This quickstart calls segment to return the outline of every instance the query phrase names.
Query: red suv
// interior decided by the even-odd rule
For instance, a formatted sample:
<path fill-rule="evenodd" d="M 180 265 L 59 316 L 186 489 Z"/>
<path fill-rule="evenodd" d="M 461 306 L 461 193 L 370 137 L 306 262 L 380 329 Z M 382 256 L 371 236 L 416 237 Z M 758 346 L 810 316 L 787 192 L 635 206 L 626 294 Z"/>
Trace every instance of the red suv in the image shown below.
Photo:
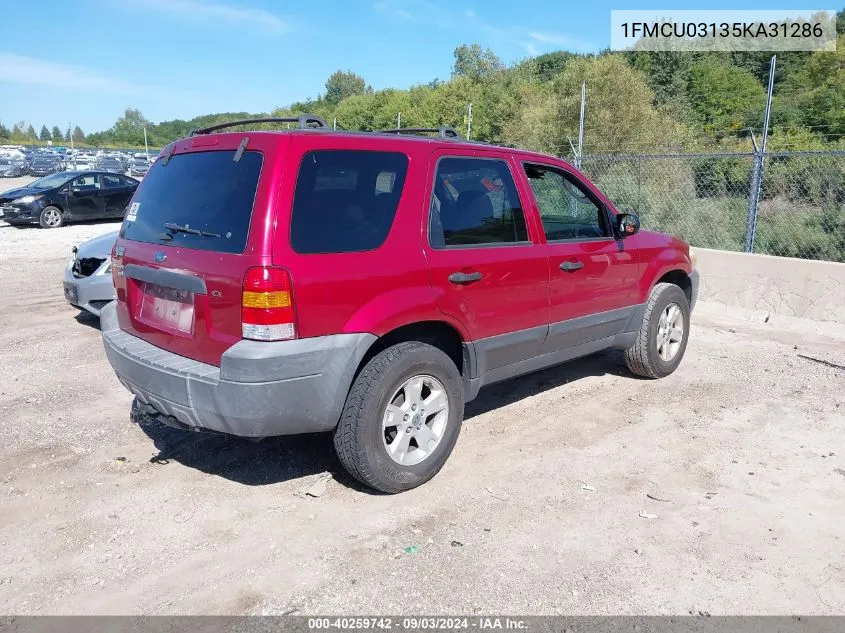
<path fill-rule="evenodd" d="M 317 117 L 301 116 L 292 131 L 217 132 L 240 122 L 199 130 L 167 147 L 147 174 L 131 201 L 111 258 L 117 301 L 101 314 L 105 353 L 122 383 L 136 396 L 133 412 L 183 429 L 213 431 L 253 438 L 331 430 L 340 461 L 356 479 L 381 491 L 395 493 L 420 485 L 438 473 L 457 442 L 465 405 L 482 387 L 608 348 L 622 348 L 632 372 L 655 379 L 673 373 L 684 355 L 698 280 L 687 244 L 674 237 L 640 230 L 636 215 L 619 213 L 595 186 L 569 164 L 552 156 L 464 141 L 446 127 L 430 138 L 413 129 L 363 133 L 331 131 Z"/>

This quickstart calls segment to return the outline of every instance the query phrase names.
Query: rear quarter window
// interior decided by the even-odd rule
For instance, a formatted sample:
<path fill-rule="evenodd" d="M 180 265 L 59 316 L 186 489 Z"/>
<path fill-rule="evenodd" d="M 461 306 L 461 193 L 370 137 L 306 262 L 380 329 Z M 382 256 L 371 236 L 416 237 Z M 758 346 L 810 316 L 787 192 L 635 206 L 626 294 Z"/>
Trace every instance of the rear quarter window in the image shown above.
<path fill-rule="evenodd" d="M 394 152 L 343 150 L 318 150 L 304 154 L 298 174 L 291 218 L 291 246 L 297 253 L 306 254 L 356 252 L 372 250 L 384 243 L 392 225 L 404 185 L 409 160 L 405 154 Z"/>
<path fill-rule="evenodd" d="M 151 168 L 137 189 L 121 230 L 121 237 L 135 241 L 231 253 L 242 253 L 245 249 L 263 158 L 258 151 L 245 151 L 238 162 L 233 161 L 235 151 L 209 151 L 173 155 L 165 166 L 160 160 Z M 168 223 L 202 231 L 208 235 L 200 235 L 170 231 L 164 225 Z"/>

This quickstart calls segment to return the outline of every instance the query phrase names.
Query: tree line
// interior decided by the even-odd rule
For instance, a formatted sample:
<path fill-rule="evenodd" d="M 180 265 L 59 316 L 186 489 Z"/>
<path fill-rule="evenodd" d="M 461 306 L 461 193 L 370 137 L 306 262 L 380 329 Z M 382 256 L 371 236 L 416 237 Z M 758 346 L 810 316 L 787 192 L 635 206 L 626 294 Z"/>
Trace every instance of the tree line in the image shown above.
<path fill-rule="evenodd" d="M 586 154 L 750 148 L 749 134 L 762 128 L 771 53 L 756 51 L 708 52 L 603 51 L 595 54 L 579 54 L 566 51 L 553 52 L 505 65 L 493 51 L 474 44 L 457 47 L 450 77 L 402 89 L 373 89 L 363 77 L 349 70 L 338 70 L 326 80 L 324 94 L 263 113 L 231 112 L 152 123 L 136 108 L 128 108 L 110 129 L 84 136 L 78 128 L 73 134 L 93 145 L 142 147 L 145 128 L 150 146 L 160 147 L 201 127 L 239 118 L 294 115 L 304 112 L 315 113 L 341 129 L 372 130 L 396 127 L 399 113 L 403 127 L 451 126 L 466 133 L 469 106 L 472 102 L 472 139 L 559 154 L 569 154 L 578 135 L 581 83 L 587 81 Z M 771 149 L 813 149 L 842 146 L 845 135 L 845 10 L 837 14 L 838 43 L 836 52 L 778 52 L 770 140 Z M 12 130 L 11 135 L 34 139 L 33 128 Z M 55 136 L 43 126 L 39 139 Z"/>
<path fill-rule="evenodd" d="M 54 143 L 70 143 L 72 138 L 75 143 L 84 144 L 86 140 L 85 134 L 78 125 L 72 131 L 68 128 L 63 133 L 60 128 L 54 125 L 51 130 L 46 125 L 42 125 L 40 133 L 36 133 L 34 127 L 24 121 L 14 124 L 10 130 L 0 122 L 0 143 L 29 144 L 50 141 Z"/>

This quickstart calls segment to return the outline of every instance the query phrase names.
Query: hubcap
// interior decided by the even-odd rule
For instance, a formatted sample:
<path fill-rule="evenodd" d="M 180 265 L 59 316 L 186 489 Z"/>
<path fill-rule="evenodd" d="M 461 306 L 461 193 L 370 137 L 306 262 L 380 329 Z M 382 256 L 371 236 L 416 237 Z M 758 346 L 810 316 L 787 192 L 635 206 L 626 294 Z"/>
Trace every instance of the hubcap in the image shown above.
<path fill-rule="evenodd" d="M 388 454 L 396 463 L 405 466 L 415 465 L 423 461 L 433 453 L 443 438 L 449 415 L 449 403 L 445 388 L 437 379 L 429 375 L 417 375 L 407 380 L 395 391 L 388 404 L 382 420 L 382 439 Z"/>
<path fill-rule="evenodd" d="M 58 225 L 60 221 L 60 215 L 58 211 L 54 209 L 50 209 L 46 211 L 45 217 L 45 221 L 49 226 L 54 227 Z"/>
<path fill-rule="evenodd" d="M 656 336 L 656 346 L 658 354 L 664 362 L 668 362 L 674 359 L 680 348 L 683 340 L 684 330 L 684 317 L 680 306 L 674 303 L 670 303 L 661 314 L 658 325 L 658 330 Z"/>

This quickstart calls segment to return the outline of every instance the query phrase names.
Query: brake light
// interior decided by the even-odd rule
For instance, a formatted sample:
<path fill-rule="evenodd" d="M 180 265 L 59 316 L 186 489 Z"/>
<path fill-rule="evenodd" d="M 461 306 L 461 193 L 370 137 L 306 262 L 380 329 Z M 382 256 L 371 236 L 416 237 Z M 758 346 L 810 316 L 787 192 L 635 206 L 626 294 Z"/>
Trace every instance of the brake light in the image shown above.
<path fill-rule="evenodd" d="M 296 338 L 296 324 L 291 276 L 286 269 L 270 267 L 254 267 L 248 269 L 244 277 L 242 299 L 242 336 L 246 339 L 262 341 L 275 341 Z"/>

